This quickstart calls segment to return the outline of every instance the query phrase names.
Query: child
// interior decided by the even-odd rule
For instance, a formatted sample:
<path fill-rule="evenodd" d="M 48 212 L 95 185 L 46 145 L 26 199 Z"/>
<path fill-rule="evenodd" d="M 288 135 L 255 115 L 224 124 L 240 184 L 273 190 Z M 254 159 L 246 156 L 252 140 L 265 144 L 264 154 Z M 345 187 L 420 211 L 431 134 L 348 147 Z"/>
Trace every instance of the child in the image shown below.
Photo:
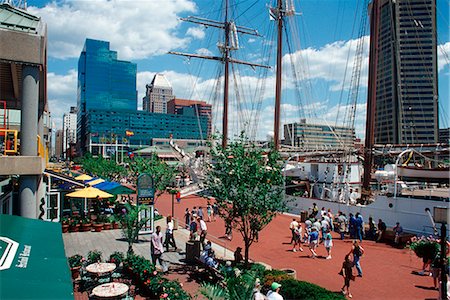
<path fill-rule="evenodd" d="M 350 280 L 355 280 L 355 277 L 352 272 L 353 264 L 353 263 L 350 259 L 349 255 L 346 255 L 343 263 L 342 268 L 339 274 L 343 276 L 344 280 L 344 285 L 341 290 L 343 294 L 349 296 L 347 297 L 352 298 L 352 296 L 349 289 L 350 284 Z M 346 287 L 347 291 L 344 291 Z"/>

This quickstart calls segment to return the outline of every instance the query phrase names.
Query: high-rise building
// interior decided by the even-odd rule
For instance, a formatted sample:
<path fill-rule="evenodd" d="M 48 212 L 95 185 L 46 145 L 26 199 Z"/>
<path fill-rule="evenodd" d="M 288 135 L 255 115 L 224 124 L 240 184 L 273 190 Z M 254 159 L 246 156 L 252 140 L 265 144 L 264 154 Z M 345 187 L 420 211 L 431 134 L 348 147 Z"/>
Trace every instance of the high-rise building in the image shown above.
<path fill-rule="evenodd" d="M 137 110 L 136 71 L 137 69 L 136 64 L 126 61 L 118 60 L 116 51 L 111 51 L 109 42 L 89 39 L 86 39 L 84 47 L 78 62 L 78 84 L 77 107 L 77 136 L 80 150 L 84 151 L 86 146 L 86 114 L 92 109 L 115 110 L 115 111 L 128 110 Z"/>
<path fill-rule="evenodd" d="M 63 138 L 63 130 L 57 130 L 55 134 L 55 151 L 54 155 L 59 159 L 63 158 L 63 143 L 64 145 Z"/>
<path fill-rule="evenodd" d="M 63 115 L 63 125 L 62 136 L 63 134 L 62 143 L 62 151 L 64 158 L 68 158 L 67 151 L 68 148 L 72 145 L 76 144 L 77 114 L 76 107 L 71 107 L 70 112 Z"/>
<path fill-rule="evenodd" d="M 355 146 L 355 134 L 354 129 L 345 127 L 324 125 L 307 123 L 305 119 L 301 119 L 301 121 L 284 125 L 284 144 L 290 146 L 299 147 L 306 151 L 311 150 L 325 150 L 348 149 L 353 149 Z"/>
<path fill-rule="evenodd" d="M 163 74 L 156 74 L 153 79 L 151 83 L 146 85 L 146 95 L 143 99 L 143 110 L 148 112 L 159 113 L 167 113 L 167 103 L 171 100 L 175 98 L 172 87 L 169 82 Z"/>
<path fill-rule="evenodd" d="M 208 121 L 208 129 L 205 136 L 209 136 L 211 134 L 212 126 L 211 127 L 212 121 L 212 105 L 207 103 L 204 101 L 191 100 L 174 98 L 167 103 L 167 114 L 174 114 L 190 116 L 203 116 L 207 117 Z"/>
<path fill-rule="evenodd" d="M 448 144 L 450 144 L 450 128 L 443 128 L 439 129 L 439 143 Z"/>
<path fill-rule="evenodd" d="M 379 7 L 377 13 L 372 11 L 371 32 L 371 45 L 377 45 L 376 66 L 376 100 L 374 142 L 378 144 L 436 143 L 438 139 L 438 101 L 437 78 L 436 25 L 436 0 L 372 0 L 371 7 Z"/>

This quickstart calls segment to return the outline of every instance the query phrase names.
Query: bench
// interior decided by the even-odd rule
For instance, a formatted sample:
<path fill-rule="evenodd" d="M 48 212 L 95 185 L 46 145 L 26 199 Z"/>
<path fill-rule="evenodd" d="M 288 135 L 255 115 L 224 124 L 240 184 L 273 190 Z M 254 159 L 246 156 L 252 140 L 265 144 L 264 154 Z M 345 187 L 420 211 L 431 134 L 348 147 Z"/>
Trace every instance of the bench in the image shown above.
<path fill-rule="evenodd" d="M 405 232 L 403 232 L 399 237 L 397 246 L 399 248 L 404 248 L 406 245 L 411 239 L 411 238 L 416 236 L 416 235 L 411 233 Z M 390 244 L 394 244 L 395 240 L 395 233 L 392 228 L 387 228 L 385 232 L 384 232 L 381 240 Z"/>
<path fill-rule="evenodd" d="M 208 277 L 211 279 L 218 281 L 220 281 L 224 280 L 224 276 L 223 275 L 218 269 L 208 266 L 203 262 L 198 258 L 200 257 L 195 257 L 194 259 L 197 264 L 197 268 L 199 269 L 203 269 Z"/>

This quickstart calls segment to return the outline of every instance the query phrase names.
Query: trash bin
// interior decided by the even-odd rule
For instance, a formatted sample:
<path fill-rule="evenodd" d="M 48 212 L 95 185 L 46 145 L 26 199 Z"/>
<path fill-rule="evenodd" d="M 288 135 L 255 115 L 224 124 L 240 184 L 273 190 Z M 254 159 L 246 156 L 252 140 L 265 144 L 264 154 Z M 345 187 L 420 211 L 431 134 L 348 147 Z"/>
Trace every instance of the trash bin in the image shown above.
<path fill-rule="evenodd" d="M 308 212 L 303 210 L 302 210 L 300 214 L 300 218 L 302 223 L 303 223 L 307 220 Z"/>
<path fill-rule="evenodd" d="M 195 258 L 198 258 L 200 255 L 200 241 L 189 241 L 187 242 L 186 243 L 186 261 L 189 262 L 195 262 Z"/>

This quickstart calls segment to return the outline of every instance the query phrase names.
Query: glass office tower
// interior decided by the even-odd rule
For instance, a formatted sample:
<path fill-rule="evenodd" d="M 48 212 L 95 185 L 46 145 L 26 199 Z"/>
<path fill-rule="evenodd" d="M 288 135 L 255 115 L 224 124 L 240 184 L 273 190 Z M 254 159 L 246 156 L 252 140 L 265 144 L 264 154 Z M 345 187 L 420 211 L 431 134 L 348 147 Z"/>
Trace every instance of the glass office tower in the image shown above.
<path fill-rule="evenodd" d="M 78 108 L 77 127 L 77 141 L 80 149 L 84 152 L 86 147 L 86 137 L 88 133 L 86 130 L 86 115 L 89 110 L 95 109 L 116 111 L 127 110 L 137 110 L 136 72 L 137 70 L 136 64 L 127 61 L 117 60 L 117 51 L 111 51 L 109 42 L 89 39 L 86 39 L 84 47 L 78 62 L 78 77 L 77 104 Z"/>

